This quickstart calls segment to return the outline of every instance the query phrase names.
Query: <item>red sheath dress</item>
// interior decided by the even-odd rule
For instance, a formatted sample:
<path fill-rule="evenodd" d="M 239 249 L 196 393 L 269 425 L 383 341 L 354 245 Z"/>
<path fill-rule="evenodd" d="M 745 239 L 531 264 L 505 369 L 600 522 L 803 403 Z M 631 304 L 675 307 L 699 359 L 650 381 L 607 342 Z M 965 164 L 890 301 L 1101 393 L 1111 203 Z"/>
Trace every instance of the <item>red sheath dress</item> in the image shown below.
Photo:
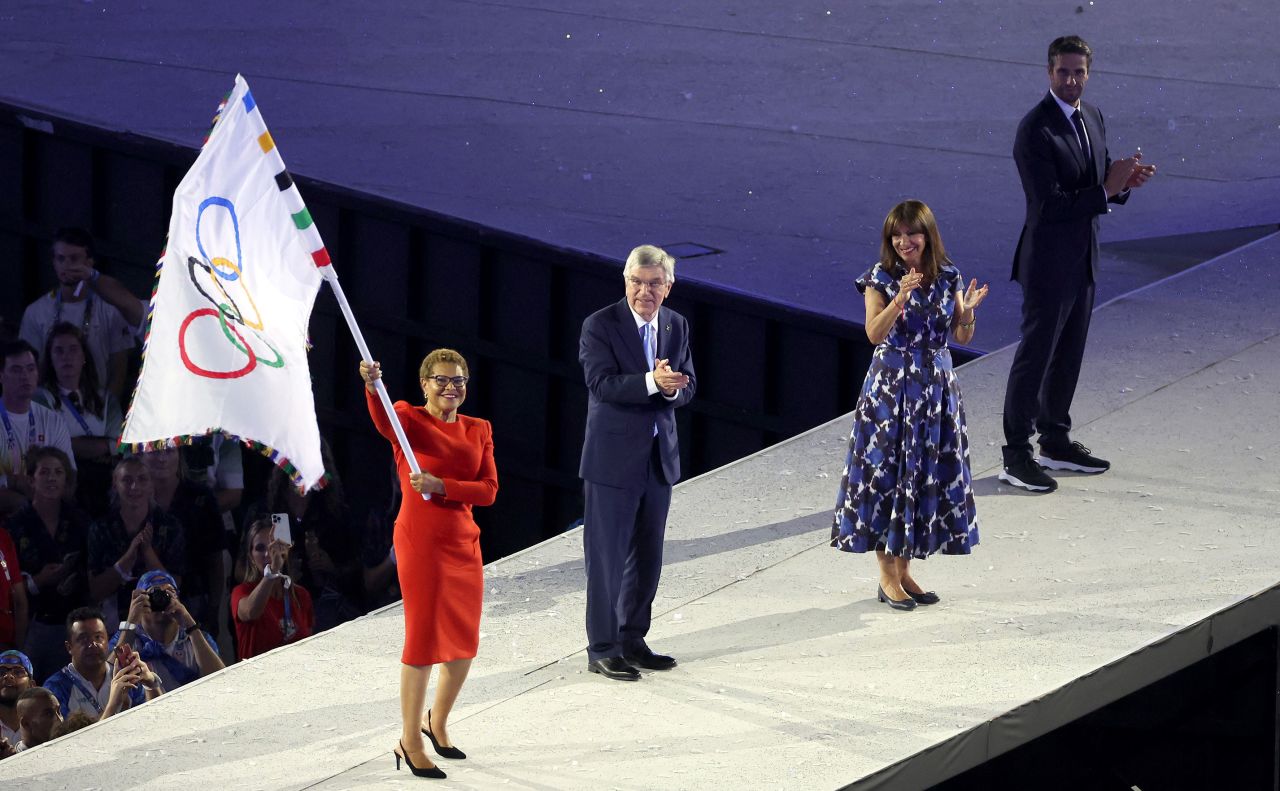
<path fill-rule="evenodd" d="M 492 505 L 498 488 L 490 422 L 458 414 L 456 422 L 446 423 L 430 415 L 425 408 L 400 401 L 393 404 L 420 468 L 443 480 L 445 492 L 426 501 L 409 486 L 409 469 L 378 396 L 365 390 L 368 408 L 378 432 L 391 441 L 403 496 L 394 531 L 394 545 L 405 618 L 405 640 L 401 662 L 410 665 L 426 665 L 473 657 L 477 654 L 484 582 L 478 528 L 471 514 L 472 505 Z"/>

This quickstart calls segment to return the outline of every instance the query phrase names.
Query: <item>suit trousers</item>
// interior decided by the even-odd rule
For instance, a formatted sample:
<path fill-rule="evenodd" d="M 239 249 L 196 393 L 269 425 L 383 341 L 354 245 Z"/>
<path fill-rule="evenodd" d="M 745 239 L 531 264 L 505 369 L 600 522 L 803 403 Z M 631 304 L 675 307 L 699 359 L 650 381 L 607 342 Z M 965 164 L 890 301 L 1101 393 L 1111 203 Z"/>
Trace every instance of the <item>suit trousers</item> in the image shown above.
<path fill-rule="evenodd" d="M 1072 287 L 1023 286 L 1022 338 L 1011 365 L 1004 403 L 1003 426 L 1006 443 L 1002 449 L 1005 465 L 1032 455 L 1030 440 L 1033 430 L 1038 433 L 1041 448 L 1060 448 L 1070 443 L 1071 420 L 1069 412 L 1077 384 L 1093 308 L 1095 289 L 1093 282 L 1086 281 Z"/>
<path fill-rule="evenodd" d="M 655 436 L 644 480 L 629 487 L 616 487 L 585 481 L 584 551 L 587 582 L 586 620 L 589 659 L 594 660 L 621 655 L 644 645 L 644 639 L 650 627 L 652 607 L 661 573 L 664 536 L 672 489 L 664 475 Z"/>

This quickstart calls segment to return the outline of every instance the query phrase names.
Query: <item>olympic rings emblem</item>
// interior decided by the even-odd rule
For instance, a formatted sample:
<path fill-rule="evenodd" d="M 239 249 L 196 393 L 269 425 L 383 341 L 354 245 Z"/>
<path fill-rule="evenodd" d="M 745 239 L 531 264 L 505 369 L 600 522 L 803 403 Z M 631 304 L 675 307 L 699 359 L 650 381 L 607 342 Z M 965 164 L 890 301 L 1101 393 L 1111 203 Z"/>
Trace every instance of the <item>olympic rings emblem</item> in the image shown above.
<path fill-rule="evenodd" d="M 263 319 L 243 278 L 243 266 L 239 222 L 234 205 L 230 200 L 216 196 L 207 198 L 198 207 L 195 232 L 196 242 L 201 258 L 187 257 L 188 275 L 195 288 L 213 307 L 199 308 L 188 314 L 181 324 L 178 335 L 179 353 L 185 368 L 199 376 L 215 379 L 234 379 L 250 374 L 259 364 L 280 369 L 285 363 L 281 353 L 263 336 L 264 324 Z M 245 365 L 235 370 L 211 370 L 192 360 L 187 341 L 187 333 L 194 321 L 205 316 L 216 318 L 228 342 L 247 358 Z M 205 247 L 201 232 L 201 226 L 206 210 L 219 209 L 225 211 L 225 220 L 229 220 L 235 245 L 235 261 L 221 256 L 210 256 Z M 245 301 L 252 312 L 252 320 L 248 318 L 222 282 L 238 285 Z M 275 355 L 273 360 L 264 358 L 234 325 L 238 325 Z M 202 284 L 201 269 L 219 297 L 212 295 Z"/>

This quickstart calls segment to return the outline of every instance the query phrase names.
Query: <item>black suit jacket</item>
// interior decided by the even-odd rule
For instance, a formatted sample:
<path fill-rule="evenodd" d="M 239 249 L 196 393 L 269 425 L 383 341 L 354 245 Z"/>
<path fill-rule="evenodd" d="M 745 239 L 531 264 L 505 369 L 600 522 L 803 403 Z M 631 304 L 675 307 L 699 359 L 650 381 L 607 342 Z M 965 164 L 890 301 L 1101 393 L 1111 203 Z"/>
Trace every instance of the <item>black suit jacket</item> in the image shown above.
<path fill-rule="evenodd" d="M 668 482 L 674 483 L 680 476 L 679 446 L 673 410 L 688 403 L 694 396 L 696 381 L 685 317 L 663 306 L 658 313 L 657 358 L 669 360 L 671 368 L 690 376 L 690 385 L 670 401 L 660 393 L 648 396 L 645 379 L 649 369 L 644 356 L 643 342 L 628 303 L 624 299 L 589 316 L 582 325 L 579 354 L 589 396 L 585 436 L 579 472 L 583 480 L 619 487 L 634 487 L 644 483 L 656 422 L 663 470 Z"/>
<path fill-rule="evenodd" d="M 1057 288 L 1096 280 L 1098 255 L 1098 216 L 1108 212 L 1108 202 L 1123 203 L 1129 198 L 1126 191 L 1108 201 L 1102 184 L 1111 161 L 1106 146 L 1104 121 L 1099 109 L 1082 101 L 1080 107 L 1090 141 L 1092 160 L 1087 162 L 1079 147 L 1074 127 L 1049 92 L 1022 120 L 1017 131 L 1013 152 L 1026 200 L 1026 217 L 1013 262 L 1011 279 L 1019 281 L 1024 287 Z"/>

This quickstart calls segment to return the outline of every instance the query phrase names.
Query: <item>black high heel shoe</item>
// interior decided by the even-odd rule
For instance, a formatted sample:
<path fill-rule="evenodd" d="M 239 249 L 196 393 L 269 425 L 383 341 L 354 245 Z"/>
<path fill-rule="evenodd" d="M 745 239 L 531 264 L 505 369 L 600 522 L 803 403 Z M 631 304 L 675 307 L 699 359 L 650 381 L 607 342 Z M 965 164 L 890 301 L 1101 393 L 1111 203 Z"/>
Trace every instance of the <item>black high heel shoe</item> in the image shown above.
<path fill-rule="evenodd" d="M 889 597 L 883 590 L 882 586 L 877 586 L 878 601 L 887 603 L 890 607 L 897 610 L 908 611 L 914 610 L 917 606 L 916 600 L 910 597 L 904 600 L 895 600 Z"/>
<path fill-rule="evenodd" d="M 402 740 L 399 744 L 399 751 L 393 751 L 396 761 L 396 770 L 400 770 L 400 763 L 402 758 L 407 765 L 414 776 L 438 779 L 445 779 L 447 776 L 445 772 L 438 767 L 415 767 L 410 758 L 408 752 L 403 746 Z"/>
<path fill-rule="evenodd" d="M 444 747 L 440 745 L 428 727 L 421 729 L 422 733 L 429 739 L 434 749 L 441 757 L 453 759 L 466 759 L 466 754 L 454 746 Z M 428 712 L 428 723 L 430 723 L 430 709 Z"/>

